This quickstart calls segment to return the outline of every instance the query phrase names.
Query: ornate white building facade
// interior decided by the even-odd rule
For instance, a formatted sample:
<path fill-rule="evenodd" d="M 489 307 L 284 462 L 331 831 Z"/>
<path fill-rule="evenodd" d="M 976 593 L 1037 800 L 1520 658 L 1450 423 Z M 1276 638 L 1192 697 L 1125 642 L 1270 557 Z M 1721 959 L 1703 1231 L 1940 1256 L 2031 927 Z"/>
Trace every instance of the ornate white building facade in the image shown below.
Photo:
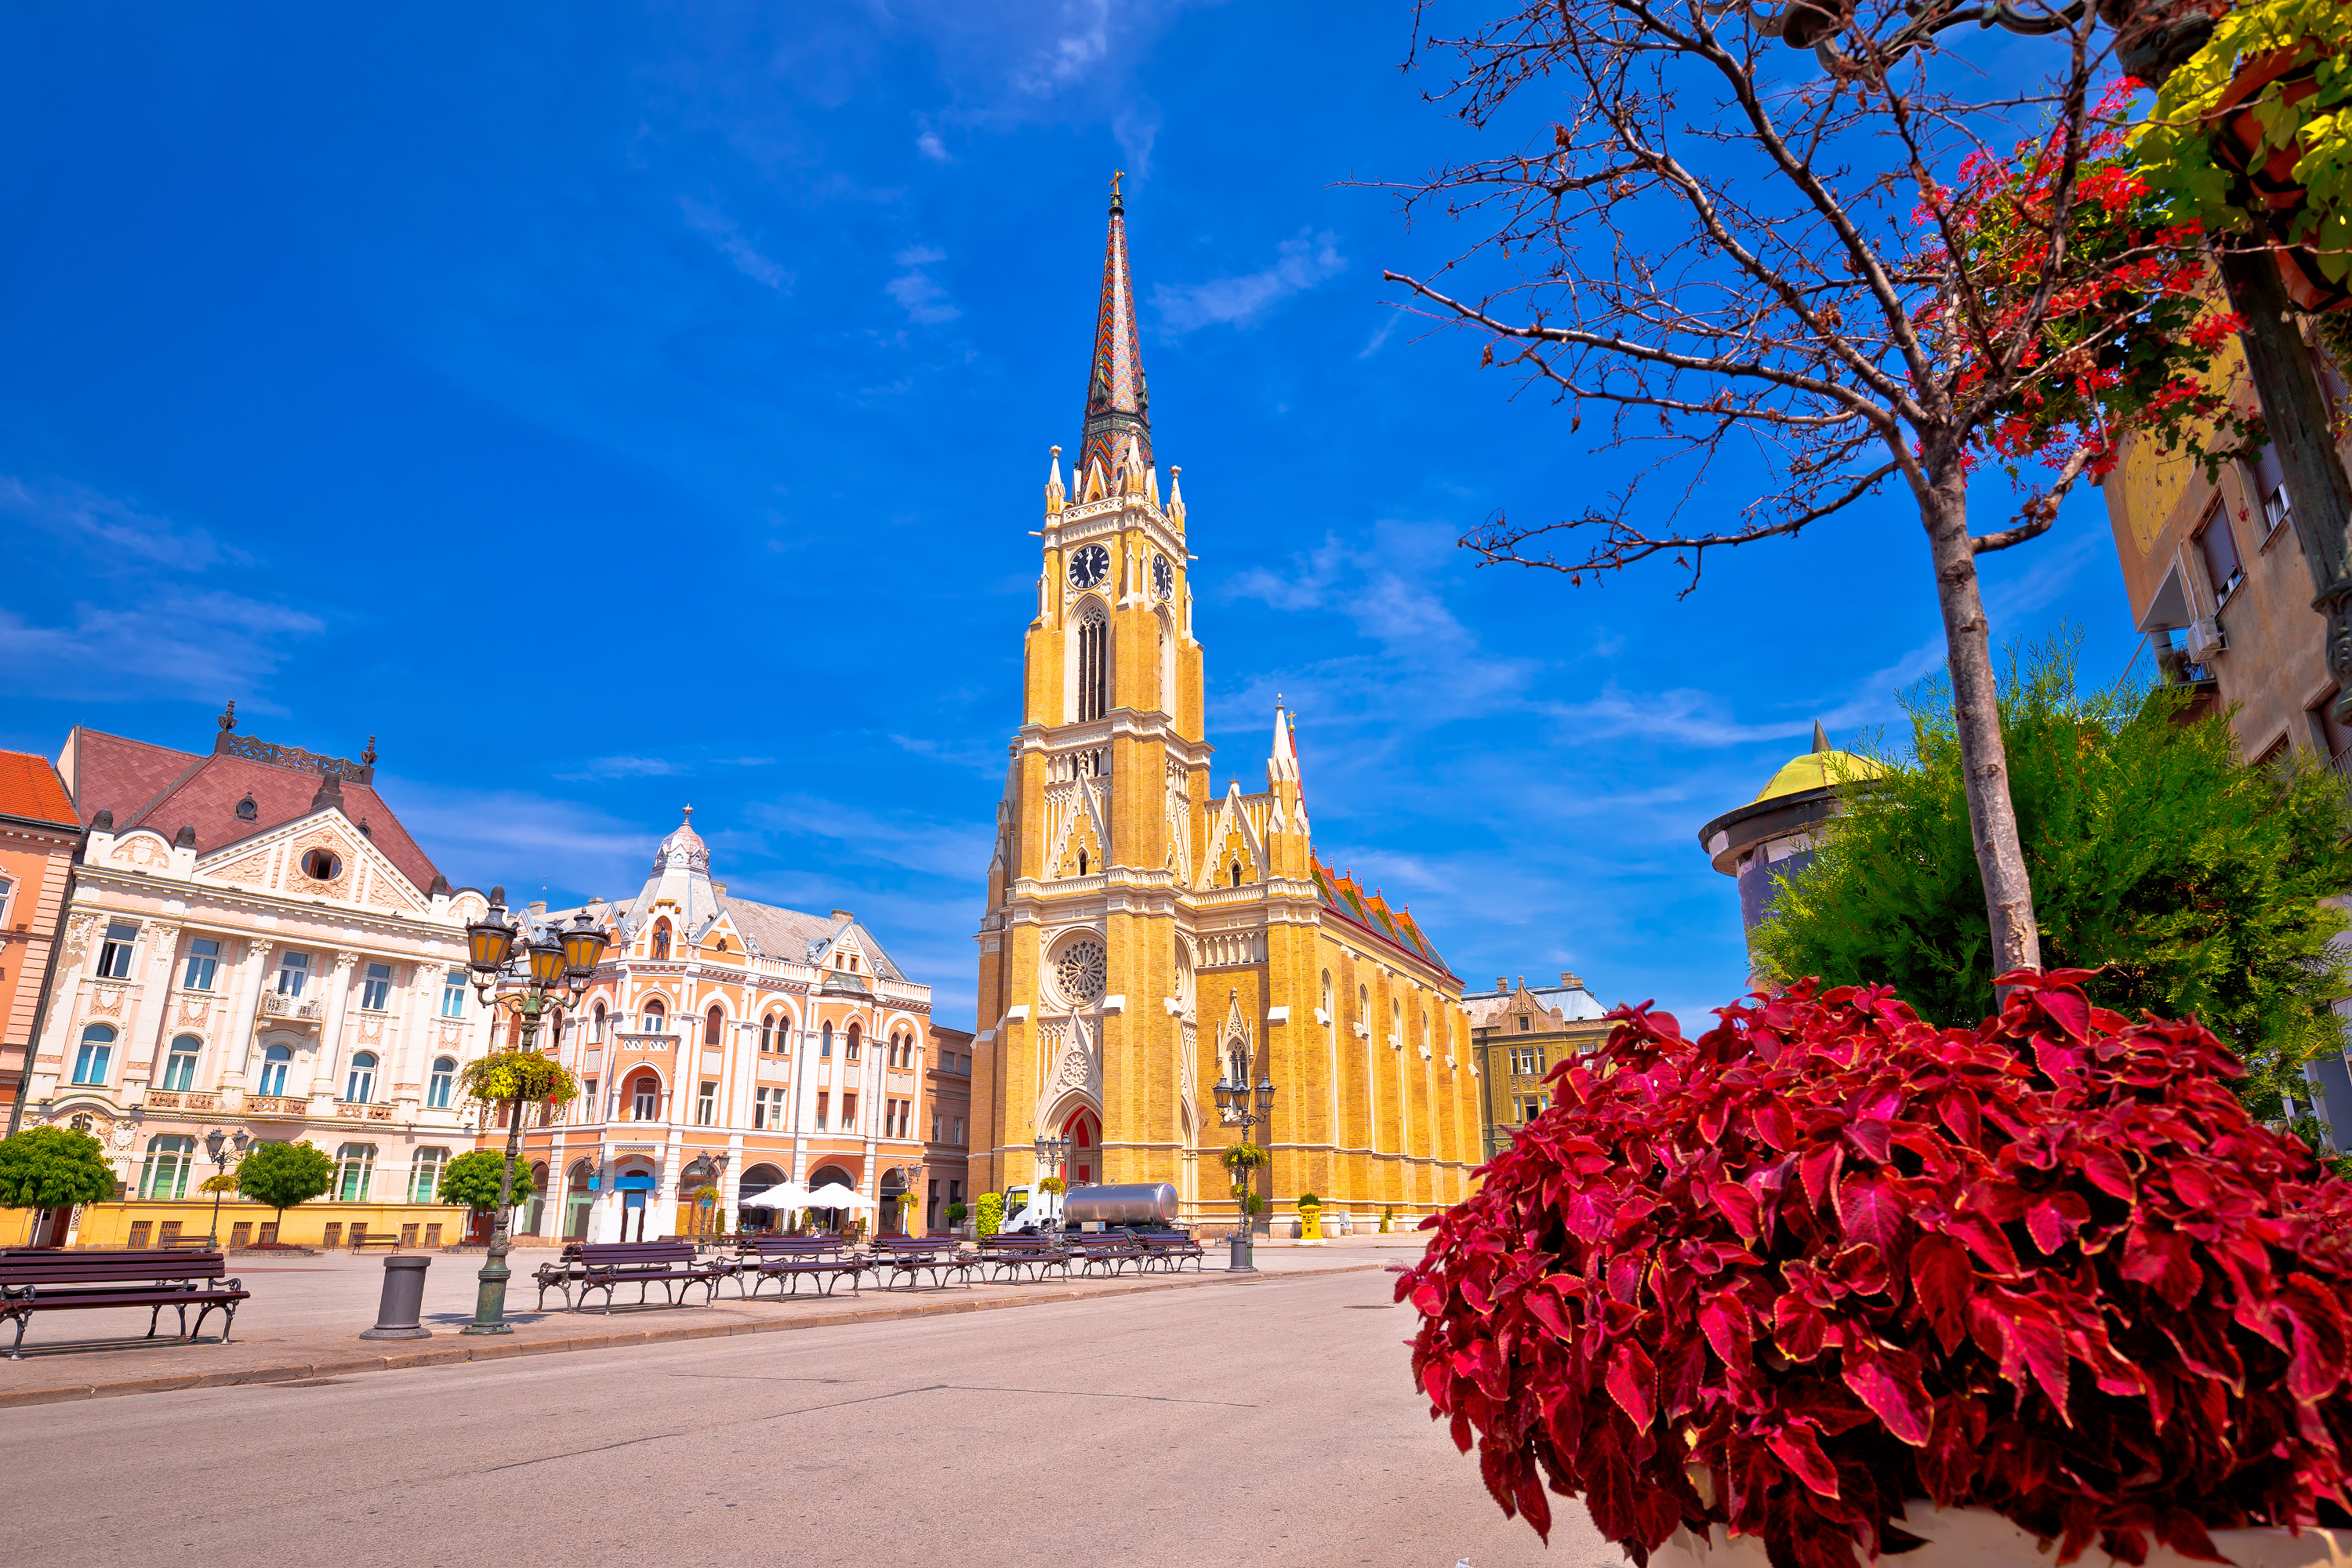
<path fill-rule="evenodd" d="M 236 735 L 231 710 L 210 753 L 186 752 L 76 727 L 57 763 L 86 834 L 48 1010 L 35 1049 L 23 1121 L 76 1127 L 100 1138 L 119 1173 L 121 1214 L 80 1216 L 82 1241 L 149 1240 L 144 1226 L 177 1227 L 215 1168 L 204 1152 L 204 1136 L 215 1128 L 259 1142 L 310 1142 L 336 1162 L 335 1187 L 287 1219 L 310 1240 L 343 1210 L 433 1204 L 442 1167 L 475 1142 L 455 1085 L 460 1067 L 488 1046 L 484 1012 L 463 983 L 464 924 L 487 908 L 480 893 L 452 889 L 373 789 L 373 744 L 357 763 Z M 270 1239 L 248 1213 L 222 1238 Z M 423 1223 L 458 1233 L 457 1213 L 436 1209 Z M 58 1215 L 42 1239 L 62 1242 L 74 1221 Z"/>

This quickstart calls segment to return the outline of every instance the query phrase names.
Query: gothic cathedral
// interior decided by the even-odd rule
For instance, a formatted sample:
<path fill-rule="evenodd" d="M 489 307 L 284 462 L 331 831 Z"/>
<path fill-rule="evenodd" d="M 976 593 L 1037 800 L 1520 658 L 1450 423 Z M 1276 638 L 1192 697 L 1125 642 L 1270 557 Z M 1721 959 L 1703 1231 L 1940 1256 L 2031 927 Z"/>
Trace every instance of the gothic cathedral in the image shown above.
<path fill-rule="evenodd" d="M 1035 1138 L 1067 1139 L 1064 1174 L 1072 1185 L 1166 1181 L 1177 1186 L 1188 1223 L 1231 1224 L 1236 1206 L 1220 1156 L 1244 1131 L 1222 1121 L 1212 1087 L 1242 1071 L 1272 1088 L 1270 1118 L 1247 1131 L 1272 1157 L 1257 1183 L 1278 1234 L 1307 1191 L 1360 1229 L 1391 1207 L 1401 1226 L 1466 1195 L 1482 1134 L 1462 985 L 1409 916 L 1315 858 L 1292 721 L 1276 707 L 1264 793 L 1213 795 L 1203 712 L 1203 653 L 1193 635 L 1185 510 L 1174 468 L 1163 504 L 1153 452 L 1121 200 L 1114 193 L 1082 437 L 1066 490 L 1055 447 L 1045 488 L 1037 611 L 1026 632 L 1023 721 L 1012 742 L 982 926 L 971 1176 L 975 1192 L 1036 1179 Z"/>

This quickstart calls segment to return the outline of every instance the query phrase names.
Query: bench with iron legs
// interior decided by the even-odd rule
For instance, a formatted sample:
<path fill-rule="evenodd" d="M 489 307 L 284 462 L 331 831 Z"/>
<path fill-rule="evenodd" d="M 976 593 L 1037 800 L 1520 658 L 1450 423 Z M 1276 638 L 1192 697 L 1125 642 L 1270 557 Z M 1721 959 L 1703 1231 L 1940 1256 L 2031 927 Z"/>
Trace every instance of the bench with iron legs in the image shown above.
<path fill-rule="evenodd" d="M 1119 1231 L 1068 1233 L 1063 1239 L 1074 1260 L 1078 1263 L 1081 1275 L 1102 1274 L 1115 1277 L 1131 1261 L 1141 1272 L 1147 1255 L 1129 1233 Z"/>
<path fill-rule="evenodd" d="M 1072 1257 L 1062 1238 L 1055 1236 L 1000 1235 L 981 1239 L 974 1267 L 987 1268 L 997 1280 L 1017 1280 L 1024 1268 L 1033 1281 L 1043 1277 L 1047 1269 L 1056 1269 L 1067 1279 Z"/>
<path fill-rule="evenodd" d="M 851 1282 L 854 1294 L 861 1292 L 860 1276 L 871 1264 L 851 1254 L 838 1239 L 814 1237 L 780 1237 L 751 1239 L 744 1248 L 737 1279 L 740 1294 L 744 1279 L 751 1279 L 750 1296 L 756 1299 L 761 1284 L 772 1278 L 780 1283 L 779 1296 L 796 1295 L 799 1280 L 808 1278 L 822 1295 L 828 1295 L 845 1276 Z"/>
<path fill-rule="evenodd" d="M 236 1304 L 249 1298 L 237 1279 L 225 1279 L 225 1258 L 219 1252 L 162 1251 L 14 1252 L 0 1257 L 0 1320 L 14 1319 L 16 1331 L 10 1359 L 21 1359 L 22 1340 L 34 1314 L 44 1311 L 150 1307 L 152 1323 L 145 1338 L 154 1339 L 163 1309 L 176 1310 L 182 1341 L 193 1342 L 213 1309 L 224 1311 L 223 1343 L 227 1342 Z M 199 1310 L 193 1333 L 184 1314 L 191 1306 Z"/>
<path fill-rule="evenodd" d="M 639 1306 L 647 1305 L 646 1291 L 653 1282 L 664 1285 L 667 1305 L 677 1306 L 684 1289 L 699 1283 L 706 1290 L 706 1305 L 713 1304 L 721 1271 L 698 1261 L 694 1246 L 681 1242 L 637 1242 L 581 1245 L 578 1278 L 564 1282 L 577 1286 L 580 1303 L 573 1305 L 567 1289 L 567 1306 L 581 1310 L 591 1292 L 604 1292 L 606 1316 L 613 1309 L 614 1289 L 620 1284 L 636 1282 L 640 1288 Z"/>
<path fill-rule="evenodd" d="M 348 1243 L 349 1251 L 355 1255 L 374 1251 L 398 1252 L 404 1249 L 396 1232 L 378 1233 L 363 1233 L 352 1237 Z"/>
<path fill-rule="evenodd" d="M 1156 1265 L 1172 1272 L 1179 1272 L 1186 1260 L 1191 1260 L 1198 1272 L 1203 1268 L 1204 1247 L 1189 1235 L 1179 1231 L 1156 1232 L 1146 1231 L 1136 1233 L 1139 1241 L 1144 1248 L 1147 1265 Z"/>
<path fill-rule="evenodd" d="M 911 1285 L 919 1284 L 923 1273 L 929 1272 L 934 1288 L 941 1285 L 946 1274 L 959 1275 L 969 1287 L 971 1271 L 981 1263 L 977 1257 L 964 1253 L 954 1239 L 889 1237 L 877 1242 L 873 1264 L 887 1288 L 897 1279 L 905 1279 Z"/>

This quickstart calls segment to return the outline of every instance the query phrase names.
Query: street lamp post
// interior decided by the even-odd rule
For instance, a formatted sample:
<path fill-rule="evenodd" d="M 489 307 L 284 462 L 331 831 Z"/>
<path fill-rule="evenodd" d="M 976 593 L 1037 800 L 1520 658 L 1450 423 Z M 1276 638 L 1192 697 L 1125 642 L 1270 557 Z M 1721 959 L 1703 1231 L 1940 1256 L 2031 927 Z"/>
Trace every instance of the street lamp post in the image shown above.
<path fill-rule="evenodd" d="M 568 929 L 541 928 L 534 936 L 508 921 L 502 888 L 494 888 L 485 920 L 467 925 L 468 962 L 478 995 L 488 1008 L 513 1013 L 521 1025 L 519 1054 L 535 1054 L 541 1018 L 567 999 L 576 1006 L 602 954 L 605 940 L 583 910 Z M 523 1123 L 520 1098 L 508 1099 L 509 1131 L 498 1205 L 485 1265 L 478 1274 L 477 1315 L 462 1332 L 468 1334 L 500 1334 L 512 1332 L 503 1317 L 510 1240 L 512 1194 Z M 520 981 L 520 989 L 500 992 L 499 985 Z"/>
<path fill-rule="evenodd" d="M 230 1152 L 241 1157 L 249 1141 L 247 1133 L 242 1129 L 237 1130 L 232 1139 L 216 1126 L 207 1132 L 204 1140 L 208 1156 L 215 1165 L 215 1200 L 207 1245 L 207 1250 L 218 1250 L 218 1218 L 223 1192 L 217 1182 L 218 1176 L 225 1175 Z"/>
<path fill-rule="evenodd" d="M 1254 1089 L 1250 1082 L 1250 1054 L 1246 1044 L 1238 1047 L 1234 1063 L 1226 1069 L 1235 1075 L 1235 1082 L 1222 1077 L 1213 1090 L 1222 1123 L 1241 1128 L 1243 1144 L 1250 1143 L 1250 1128 L 1270 1122 L 1275 1087 L 1262 1067 Z M 1248 1210 L 1253 1181 L 1245 1168 L 1237 1185 L 1236 1199 L 1239 1221 L 1230 1241 L 1229 1271 L 1254 1271 L 1253 1248 L 1254 1218 Z"/>
<path fill-rule="evenodd" d="M 1035 1200 L 1040 1201 L 1050 1194 L 1045 1193 L 1043 1184 L 1045 1179 L 1059 1175 L 1073 1142 L 1070 1139 L 1041 1134 L 1032 1142 L 1039 1173 L 1035 1179 Z M 1057 1203 L 1054 1223 L 1058 1226 L 1062 1211 Z"/>

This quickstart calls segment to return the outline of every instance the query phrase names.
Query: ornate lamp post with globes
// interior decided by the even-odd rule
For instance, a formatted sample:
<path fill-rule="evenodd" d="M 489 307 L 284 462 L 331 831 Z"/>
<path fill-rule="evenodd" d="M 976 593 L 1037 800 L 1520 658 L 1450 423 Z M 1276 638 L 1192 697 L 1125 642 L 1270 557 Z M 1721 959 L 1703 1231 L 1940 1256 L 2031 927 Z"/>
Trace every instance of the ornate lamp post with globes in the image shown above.
<path fill-rule="evenodd" d="M 1059 1177 L 1072 1143 L 1070 1139 L 1042 1134 L 1033 1141 L 1037 1170 L 1033 1203 L 1048 1196 L 1043 1184 L 1047 1179 Z M 1058 1200 L 1055 1205 L 1055 1224 L 1059 1225 L 1062 1210 Z"/>
<path fill-rule="evenodd" d="M 478 994 L 487 1006 L 514 1014 L 521 1026 L 518 1049 L 491 1052 L 467 1065 L 460 1078 L 467 1097 L 485 1105 L 505 1104 L 509 1131 L 498 1206 L 485 1265 L 480 1272 L 476 1319 L 461 1331 L 471 1335 L 511 1332 L 503 1317 L 515 1169 L 520 1150 L 526 1102 L 567 1103 L 578 1091 L 571 1073 L 536 1047 L 541 1018 L 567 999 L 576 1006 L 600 958 L 606 941 L 583 911 L 569 929 L 542 928 L 534 935 L 508 921 L 502 888 L 494 888 L 484 921 L 467 925 L 468 963 Z"/>
<path fill-rule="evenodd" d="M 1249 1129 L 1258 1124 L 1270 1122 L 1275 1087 L 1262 1068 L 1254 1090 L 1250 1083 L 1250 1053 L 1245 1042 L 1234 1046 L 1227 1070 L 1238 1079 L 1231 1082 L 1223 1075 L 1212 1090 L 1223 1124 L 1242 1128 L 1241 1149 L 1252 1149 Z M 1250 1171 L 1258 1160 L 1236 1167 L 1234 1186 L 1239 1219 L 1230 1240 L 1229 1271 L 1254 1271 L 1253 1236 L 1255 1222 L 1250 1209 L 1254 1182 Z"/>
<path fill-rule="evenodd" d="M 219 1178 L 226 1175 L 229 1154 L 233 1152 L 241 1159 L 249 1140 L 244 1129 L 237 1130 L 232 1139 L 216 1126 L 206 1133 L 204 1141 L 207 1154 L 216 1166 L 216 1177 L 212 1184 L 215 1200 L 207 1245 L 207 1250 L 218 1250 L 218 1216 L 224 1187 Z"/>

